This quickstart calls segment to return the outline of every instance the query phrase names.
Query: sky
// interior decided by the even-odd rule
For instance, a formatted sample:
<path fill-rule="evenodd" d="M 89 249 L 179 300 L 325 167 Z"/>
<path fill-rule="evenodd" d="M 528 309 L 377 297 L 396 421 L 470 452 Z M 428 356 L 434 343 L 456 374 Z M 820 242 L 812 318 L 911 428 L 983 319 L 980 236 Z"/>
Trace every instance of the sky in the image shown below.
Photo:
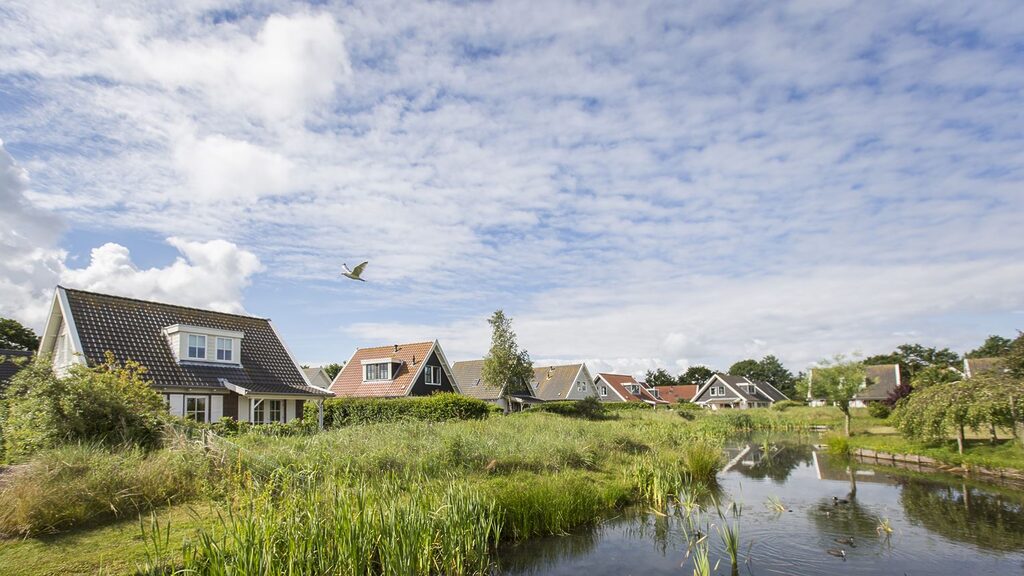
<path fill-rule="evenodd" d="M 636 373 L 660 366 L 676 373 L 695 363 L 725 369 L 736 360 L 774 354 L 795 371 L 832 354 L 883 353 L 906 341 L 969 351 L 990 334 L 1015 336 L 1024 316 L 1024 3 L 1004 2 L 793 1 L 789 2 L 300 2 L 188 0 L 178 2 L 6 0 L 0 7 L 0 311 L 40 330 L 56 285 L 270 317 L 299 362 L 313 364 L 348 360 L 356 347 L 438 339 L 450 360 L 481 358 L 489 346 L 488 315 L 504 308 L 534 362 L 586 361 L 594 370 Z M 364 284 L 338 278 L 339 268 L 368 260 Z"/>

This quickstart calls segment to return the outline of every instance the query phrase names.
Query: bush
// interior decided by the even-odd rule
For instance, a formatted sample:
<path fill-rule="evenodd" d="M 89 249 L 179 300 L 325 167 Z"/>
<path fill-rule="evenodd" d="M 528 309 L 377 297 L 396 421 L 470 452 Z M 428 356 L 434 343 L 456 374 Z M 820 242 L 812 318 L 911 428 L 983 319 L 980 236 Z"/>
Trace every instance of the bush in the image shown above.
<path fill-rule="evenodd" d="M 882 402 L 870 402 L 867 406 L 869 415 L 875 418 L 884 419 L 888 418 L 891 413 L 892 407 Z"/>
<path fill-rule="evenodd" d="M 785 400 L 783 401 L 776 402 L 770 406 L 774 410 L 781 411 L 785 411 L 788 409 L 796 407 L 802 407 L 807 405 L 803 402 L 791 400 Z"/>
<path fill-rule="evenodd" d="M 644 402 L 613 402 L 611 403 L 602 403 L 606 410 L 611 411 L 621 411 L 644 410 L 652 410 L 652 406 Z"/>
<path fill-rule="evenodd" d="M 573 401 L 561 401 L 547 402 L 537 405 L 533 410 L 552 413 L 568 417 L 581 418 L 592 420 L 598 420 L 608 418 L 606 404 L 602 403 L 595 397 L 591 396 L 581 400 Z"/>
<path fill-rule="evenodd" d="M 145 377 L 146 368 L 130 360 L 122 366 L 108 352 L 106 364 L 96 367 L 74 366 L 65 378 L 57 378 L 48 359 L 37 359 L 13 377 L 7 390 L 0 417 L 0 425 L 4 430 L 5 453 L 8 458 L 24 457 L 64 442 L 97 442 L 109 445 L 135 444 L 147 448 L 156 447 L 160 442 L 162 428 L 169 418 L 163 399 L 151 386 Z"/>
<path fill-rule="evenodd" d="M 681 417 L 687 420 L 693 420 L 700 414 L 705 410 L 699 405 L 688 402 L 680 402 L 675 406 L 675 410 L 679 415 Z"/>
<path fill-rule="evenodd" d="M 487 417 L 490 412 L 489 405 L 484 401 L 453 393 L 440 393 L 429 396 L 386 399 L 364 398 L 349 398 L 329 399 L 324 402 L 324 428 L 332 428 L 349 425 L 413 420 L 434 421 L 482 419 Z M 313 423 L 317 422 L 317 407 L 313 402 L 306 403 L 304 421 Z"/>

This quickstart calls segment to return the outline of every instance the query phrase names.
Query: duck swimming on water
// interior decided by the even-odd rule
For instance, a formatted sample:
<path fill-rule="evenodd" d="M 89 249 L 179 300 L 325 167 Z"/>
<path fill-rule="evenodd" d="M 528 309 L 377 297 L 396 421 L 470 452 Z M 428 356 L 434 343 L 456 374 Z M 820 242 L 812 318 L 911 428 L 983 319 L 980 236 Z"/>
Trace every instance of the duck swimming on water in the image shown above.
<path fill-rule="evenodd" d="M 844 549 L 829 548 L 826 552 L 830 555 L 843 558 L 845 562 L 846 557 L 846 553 Z"/>
<path fill-rule="evenodd" d="M 833 496 L 833 505 L 842 505 L 849 504 L 849 500 L 845 499 L 841 499 L 837 497 Z"/>
<path fill-rule="evenodd" d="M 834 539 L 834 542 L 841 544 L 846 545 L 853 547 L 857 547 L 854 542 L 854 538 L 852 536 L 848 537 L 838 537 Z"/>

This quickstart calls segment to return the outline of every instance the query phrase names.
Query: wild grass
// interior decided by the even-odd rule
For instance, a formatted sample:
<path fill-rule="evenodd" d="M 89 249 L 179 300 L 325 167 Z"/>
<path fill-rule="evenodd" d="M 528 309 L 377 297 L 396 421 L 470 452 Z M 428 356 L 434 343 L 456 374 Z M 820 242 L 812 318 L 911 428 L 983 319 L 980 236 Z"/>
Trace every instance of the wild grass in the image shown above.
<path fill-rule="evenodd" d="M 721 506 L 716 505 L 716 509 L 720 523 L 715 525 L 730 560 L 733 572 L 734 574 L 738 570 L 739 562 L 740 532 L 740 521 L 742 513 L 742 509 L 740 505 L 733 501 L 724 511 Z"/>
<path fill-rule="evenodd" d="M 768 496 L 766 503 L 766 507 L 770 510 L 777 513 L 786 512 L 786 506 L 782 502 L 780 498 L 776 496 Z"/>
<path fill-rule="evenodd" d="M 67 446 L 43 452 L 9 477 L 0 491 L 0 536 L 25 536 L 56 532 L 85 523 L 110 518 L 131 517 L 150 509 L 195 498 L 204 488 L 206 464 L 201 453 L 188 450 L 161 451 L 150 455 L 135 447 L 113 449 L 99 445 L 82 444 Z"/>
<path fill-rule="evenodd" d="M 829 454 L 837 456 L 846 456 L 850 455 L 852 450 L 850 438 L 837 434 L 828 434 L 824 438 Z"/>

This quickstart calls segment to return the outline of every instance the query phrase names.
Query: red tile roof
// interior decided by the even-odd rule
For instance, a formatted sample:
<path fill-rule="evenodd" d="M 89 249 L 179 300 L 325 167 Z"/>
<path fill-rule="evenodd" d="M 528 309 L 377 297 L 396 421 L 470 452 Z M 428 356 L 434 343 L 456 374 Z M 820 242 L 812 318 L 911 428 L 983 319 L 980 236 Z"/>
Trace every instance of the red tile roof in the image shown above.
<path fill-rule="evenodd" d="M 416 375 L 419 371 L 434 345 L 434 341 L 416 343 L 384 346 L 358 349 L 331 384 L 330 390 L 340 397 L 399 397 L 407 395 Z M 367 360 L 384 360 L 384 359 L 401 364 L 391 380 L 363 383 L 363 362 Z"/>
<path fill-rule="evenodd" d="M 698 385 L 675 385 L 673 386 L 659 386 L 657 389 L 663 399 L 673 404 L 679 402 L 680 400 L 691 401 L 697 392 Z"/>
<path fill-rule="evenodd" d="M 640 402 L 642 401 L 660 403 L 664 403 L 663 400 L 655 397 L 646 390 L 633 376 L 607 373 L 599 373 L 599 377 L 607 383 L 623 399 L 628 402 Z M 639 397 L 631 392 L 627 386 L 635 386 L 639 393 Z"/>

